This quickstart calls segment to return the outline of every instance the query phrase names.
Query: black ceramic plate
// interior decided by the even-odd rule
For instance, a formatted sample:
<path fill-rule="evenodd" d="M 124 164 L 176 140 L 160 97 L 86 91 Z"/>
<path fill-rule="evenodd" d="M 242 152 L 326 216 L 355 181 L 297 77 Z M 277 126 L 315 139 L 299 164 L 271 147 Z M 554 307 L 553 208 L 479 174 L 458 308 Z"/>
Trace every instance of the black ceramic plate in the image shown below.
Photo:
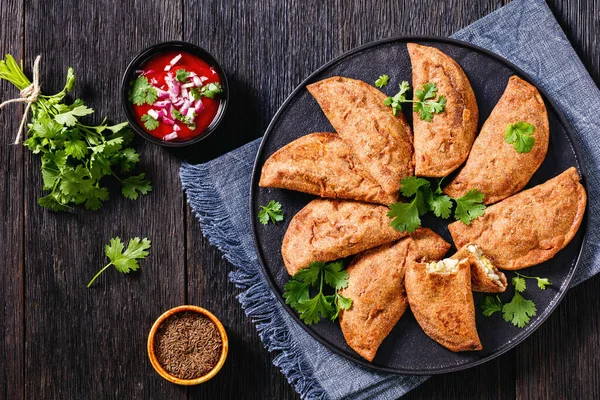
<path fill-rule="evenodd" d="M 293 191 L 257 187 L 261 169 L 266 159 L 278 149 L 301 136 L 318 131 L 334 131 L 318 105 L 305 88 L 307 84 L 337 75 L 359 79 L 371 84 L 382 74 L 390 74 L 390 84 L 382 90 L 390 96 L 397 92 L 399 82 L 403 80 L 411 82 L 411 66 L 406 43 L 413 42 L 436 47 L 450 56 L 460 64 L 469 78 L 477 99 L 480 114 L 479 127 L 485 121 L 502 94 L 510 76 L 517 75 L 531 83 L 530 78 L 518 68 L 501 58 L 483 49 L 461 42 L 444 38 L 426 37 L 405 37 L 376 42 L 356 49 L 327 64 L 308 77 L 290 96 L 276 114 L 266 132 L 255 162 L 250 201 L 254 238 L 265 274 L 279 299 L 295 320 L 315 338 L 336 353 L 375 369 L 404 374 L 433 374 L 459 370 L 480 364 L 500 355 L 515 346 L 536 330 L 555 308 L 566 291 L 577 266 L 585 235 L 585 220 L 575 238 L 552 259 L 540 265 L 520 271 L 529 275 L 547 277 L 553 284 L 544 291 L 538 289 L 535 283 L 530 281 L 525 296 L 535 301 L 538 313 L 523 330 L 504 321 L 499 313 L 485 318 L 478 307 L 484 296 L 476 292 L 475 297 L 478 330 L 484 350 L 476 352 L 453 353 L 438 344 L 424 334 L 408 309 L 379 349 L 373 363 L 367 363 L 346 344 L 338 323 L 326 321 L 309 327 L 299 320 L 296 313 L 285 304 L 281 296 L 284 285 L 289 278 L 283 263 L 280 250 L 283 236 L 292 217 L 314 197 Z M 535 186 L 559 174 L 571 166 L 575 166 L 583 177 L 582 162 L 566 121 L 548 97 L 544 95 L 548 111 L 550 126 L 550 143 L 546 159 L 526 187 Z M 261 226 L 256 217 L 260 207 L 272 199 L 281 202 L 285 213 L 285 222 L 274 225 Z M 446 221 L 433 217 L 424 219 L 423 226 L 431 228 L 452 244 Z M 514 293 L 512 286 L 499 297 L 505 302 L 510 301 Z M 410 124 L 413 117 L 409 107 L 403 110 Z M 514 273 L 507 272 L 509 283 Z M 455 253 L 453 247 L 447 254 Z"/>

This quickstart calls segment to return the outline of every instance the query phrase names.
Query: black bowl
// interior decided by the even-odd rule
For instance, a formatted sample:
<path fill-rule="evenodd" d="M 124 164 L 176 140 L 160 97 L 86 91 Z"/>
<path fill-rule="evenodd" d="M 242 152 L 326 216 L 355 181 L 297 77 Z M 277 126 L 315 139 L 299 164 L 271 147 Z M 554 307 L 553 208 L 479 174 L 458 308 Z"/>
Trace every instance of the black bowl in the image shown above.
<path fill-rule="evenodd" d="M 122 104 L 124 109 L 129 123 L 134 131 L 143 138 L 153 143 L 167 147 L 181 147 L 194 144 L 204 139 L 214 132 L 224 117 L 228 103 L 229 93 L 227 78 L 223 69 L 215 59 L 209 52 L 198 46 L 187 42 L 179 41 L 171 41 L 156 44 L 144 50 L 140 53 L 129 63 L 122 80 L 121 86 Z M 152 58 L 158 54 L 172 51 L 180 51 L 189 53 L 195 55 L 210 65 L 218 74 L 221 79 L 221 84 L 223 91 L 220 97 L 220 103 L 217 113 L 208 127 L 198 136 L 186 141 L 167 141 L 161 140 L 147 133 L 144 128 L 140 125 L 132 111 L 132 105 L 129 99 L 129 93 L 130 83 L 135 77 L 135 71 L 142 69 L 143 65 Z"/>

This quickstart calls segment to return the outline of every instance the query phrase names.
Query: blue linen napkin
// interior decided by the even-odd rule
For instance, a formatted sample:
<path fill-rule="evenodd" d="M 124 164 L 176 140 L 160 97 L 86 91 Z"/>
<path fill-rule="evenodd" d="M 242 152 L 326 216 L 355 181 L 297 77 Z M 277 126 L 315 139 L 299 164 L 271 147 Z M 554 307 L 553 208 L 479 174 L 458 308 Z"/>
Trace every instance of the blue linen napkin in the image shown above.
<path fill-rule="evenodd" d="M 403 376 L 375 372 L 334 354 L 312 338 L 290 317 L 274 296 L 261 272 L 250 232 L 250 216 L 247 211 L 252 169 L 260 138 L 248 144 L 205 164 L 195 165 L 184 164 L 181 169 L 181 180 L 190 205 L 199 220 L 204 235 L 224 253 L 224 257 L 237 268 L 229 277 L 242 291 L 238 298 L 247 315 L 255 322 L 260 337 L 268 351 L 279 351 L 273 363 L 279 367 L 303 399 L 396 399 L 429 378 L 422 376 Z M 600 234 L 600 141 L 596 140 L 595 134 L 600 133 L 600 92 L 580 61 L 545 2 L 541 0 L 517 0 L 451 36 L 488 49 L 502 56 L 523 69 L 554 99 L 574 130 L 575 138 L 581 149 L 584 164 L 587 165 L 589 237 L 593 238 Z M 575 285 L 600 272 L 600 242 L 589 240 L 579 269 L 573 281 Z M 577 96 L 585 92 L 587 101 L 583 104 Z"/>

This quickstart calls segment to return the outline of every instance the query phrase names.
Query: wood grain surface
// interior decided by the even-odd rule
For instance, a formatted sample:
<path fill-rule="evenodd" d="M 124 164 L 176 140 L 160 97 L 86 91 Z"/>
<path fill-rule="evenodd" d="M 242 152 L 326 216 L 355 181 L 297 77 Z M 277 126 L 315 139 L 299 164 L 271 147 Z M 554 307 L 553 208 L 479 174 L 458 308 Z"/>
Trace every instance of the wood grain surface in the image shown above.
<path fill-rule="evenodd" d="M 193 42 L 209 50 L 222 63 L 231 84 L 231 101 L 226 120 L 215 134 L 190 150 L 168 150 L 138 140 L 137 146 L 142 156 L 141 167 L 153 181 L 154 191 L 134 202 L 122 198 L 115 187 L 111 188 L 111 200 L 98 212 L 51 213 L 35 203 L 42 193 L 38 157 L 12 143 L 22 108 L 12 106 L 0 114 L 2 133 L 0 141 L 0 208 L 5 221 L 0 228 L 0 245 L 5 255 L 0 275 L 0 399 L 291 399 L 299 397 L 272 362 L 274 356 L 263 348 L 252 322 L 246 317 L 236 298 L 239 291 L 226 278 L 232 268 L 202 236 L 200 228 L 186 203 L 179 183 L 178 170 L 182 159 L 203 163 L 260 136 L 277 109 L 297 84 L 320 65 L 350 49 L 377 39 L 407 34 L 449 35 L 502 6 L 506 2 L 486 0 L 385 1 L 219 0 L 215 1 L 157 0 L 112 2 L 0 0 L 0 50 L 24 59 L 28 74 L 34 55 L 42 53 L 41 81 L 45 93 L 61 90 L 67 66 L 74 66 L 77 77 L 75 94 L 96 110 L 95 122 L 106 116 L 116 123 L 125 119 L 119 100 L 120 79 L 128 63 L 141 49 L 161 41 L 177 39 Z M 555 312 L 540 329 L 517 348 L 491 362 L 466 371 L 434 377 L 405 397 L 409 399 L 600 399 L 600 312 L 600 278 L 594 278 L 571 290 Z M 154 320 L 168 308 L 185 303 L 201 305 L 213 311 L 223 322 L 230 337 L 230 353 L 224 368 L 211 382 L 192 388 L 177 387 L 164 381 L 153 371 L 145 351 L 147 334 Z M 549 0 L 550 6 L 596 83 L 600 83 L 600 0 Z M 142 271 L 125 277 L 109 269 L 90 290 L 84 285 L 104 263 L 103 244 L 113 237 L 147 236 L 153 241 L 149 257 L 142 262 Z M 0 83 L 0 93 L 3 100 L 18 94 L 9 84 Z"/>

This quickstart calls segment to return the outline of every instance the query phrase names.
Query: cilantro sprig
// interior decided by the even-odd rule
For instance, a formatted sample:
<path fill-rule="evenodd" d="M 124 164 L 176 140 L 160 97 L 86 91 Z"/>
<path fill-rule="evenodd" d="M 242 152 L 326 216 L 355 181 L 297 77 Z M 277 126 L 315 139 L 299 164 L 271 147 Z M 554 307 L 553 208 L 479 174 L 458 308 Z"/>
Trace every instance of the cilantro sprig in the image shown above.
<path fill-rule="evenodd" d="M 387 97 L 384 101 L 384 105 L 391 107 L 393 115 L 397 115 L 401 108 L 402 103 L 413 103 L 413 111 L 419 114 L 419 119 L 429 122 L 433 119 L 434 114 L 442 113 L 445 109 L 447 99 L 442 95 L 437 96 L 438 89 L 435 83 L 433 82 L 426 83 L 422 88 L 415 91 L 415 99 L 409 101 L 406 97 L 406 94 L 410 88 L 408 81 L 402 81 L 399 86 L 399 92 L 392 97 Z"/>
<path fill-rule="evenodd" d="M 142 114 L 141 120 L 146 128 L 151 131 L 155 129 L 159 126 L 159 123 L 157 119 L 148 114 L 144 114 L 143 116 Z"/>
<path fill-rule="evenodd" d="M 190 76 L 190 72 L 182 68 L 181 68 L 176 71 L 176 80 L 180 82 L 185 83 L 189 76 Z"/>
<path fill-rule="evenodd" d="M 145 76 L 138 76 L 135 80 L 131 82 L 129 97 L 130 101 L 136 105 L 140 106 L 144 104 L 152 105 L 157 99 L 158 95 L 155 88 L 153 87 Z"/>
<path fill-rule="evenodd" d="M 484 214 L 485 206 L 482 202 L 484 196 L 476 189 L 472 189 L 460 198 L 453 198 L 442 193 L 441 186 L 442 179 L 438 181 L 436 189 L 432 191 L 430 182 L 423 178 L 412 176 L 403 178 L 401 182 L 401 195 L 411 200 L 407 203 L 399 202 L 391 204 L 387 215 L 391 218 L 390 225 L 398 231 L 411 233 L 421 226 L 421 217 L 431 210 L 435 216 L 446 219 L 452 215 L 453 201 L 456 205 L 454 212 L 455 219 L 459 220 L 468 225 L 474 219 Z"/>
<path fill-rule="evenodd" d="M 89 288 L 98 277 L 108 268 L 112 265 L 121 273 L 127 273 L 139 270 L 139 264 L 137 260 L 145 258 L 149 254 L 147 250 L 151 247 L 151 242 L 147 238 L 141 239 L 137 237 L 130 239 L 126 250 L 124 244 L 119 237 L 110 239 L 110 244 L 105 245 L 104 251 L 110 262 L 99 271 L 96 274 L 90 281 L 87 286 Z"/>
<path fill-rule="evenodd" d="M 82 100 L 77 99 L 71 104 L 64 104 L 64 97 L 73 89 L 75 82 L 75 75 L 72 68 L 68 68 L 65 86 L 60 92 L 54 95 L 39 95 L 36 101 L 31 104 L 31 115 L 28 127 L 28 138 L 23 144 L 35 154 L 41 155 L 41 172 L 44 190 L 50 192 L 38 199 L 38 204 L 53 211 L 68 211 L 75 205 L 81 205 L 90 210 L 98 210 L 109 197 L 109 192 L 103 185 L 105 176 L 112 176 L 122 184 L 122 192 L 126 197 L 131 179 L 137 180 L 140 193 L 148 193 L 152 188 L 150 182 L 144 178 L 144 174 L 129 177 L 140 159 L 138 153 L 130 146 L 133 136 L 126 122 L 110 126 L 104 119 L 97 127 L 84 124 L 78 119 L 91 114 L 95 111 L 86 106 Z M 20 66 L 10 54 L 0 61 L 0 78 L 9 81 L 21 91 L 31 84 Z"/>
<path fill-rule="evenodd" d="M 272 200 L 265 206 L 260 206 L 260 209 L 258 213 L 258 218 L 261 224 L 266 225 L 270 222 L 276 223 L 281 221 L 285 218 L 282 211 L 282 207 L 281 203 Z"/>
<path fill-rule="evenodd" d="M 385 74 L 384 75 L 380 75 L 378 79 L 375 82 L 375 86 L 379 88 L 381 88 L 385 86 L 389 83 L 389 76 Z"/>
<path fill-rule="evenodd" d="M 342 262 L 338 261 L 333 263 L 315 262 L 310 263 L 309 267 L 299 271 L 285 284 L 283 296 L 286 302 L 295 310 L 299 312 L 299 317 L 305 324 L 310 325 L 314 323 L 318 323 L 322 318 L 329 318 L 332 322 L 338 317 L 340 309 L 346 310 L 350 308 L 352 304 L 352 300 L 339 294 L 339 290 L 347 287 L 349 275 L 343 268 Z M 324 283 L 334 290 L 334 294 L 326 294 L 324 291 Z M 310 289 L 318 287 L 318 292 L 311 298 Z"/>
<path fill-rule="evenodd" d="M 520 121 L 513 124 L 509 124 L 506 129 L 504 138 L 507 143 L 512 144 L 517 153 L 527 153 L 531 151 L 535 143 L 533 135 L 535 128 L 533 124 L 526 122 Z"/>
<path fill-rule="evenodd" d="M 488 317 L 497 312 L 502 312 L 503 318 L 506 322 L 510 322 L 515 326 L 522 328 L 530 322 L 530 318 L 536 315 L 537 311 L 535 303 L 531 300 L 526 299 L 522 294 L 527 288 L 526 279 L 535 279 L 539 288 L 544 291 L 547 286 L 552 284 L 547 278 L 533 277 L 527 276 L 516 272 L 511 282 L 515 289 L 515 294 L 509 303 L 503 304 L 498 295 L 494 296 L 486 296 L 480 306 L 483 314 Z"/>

